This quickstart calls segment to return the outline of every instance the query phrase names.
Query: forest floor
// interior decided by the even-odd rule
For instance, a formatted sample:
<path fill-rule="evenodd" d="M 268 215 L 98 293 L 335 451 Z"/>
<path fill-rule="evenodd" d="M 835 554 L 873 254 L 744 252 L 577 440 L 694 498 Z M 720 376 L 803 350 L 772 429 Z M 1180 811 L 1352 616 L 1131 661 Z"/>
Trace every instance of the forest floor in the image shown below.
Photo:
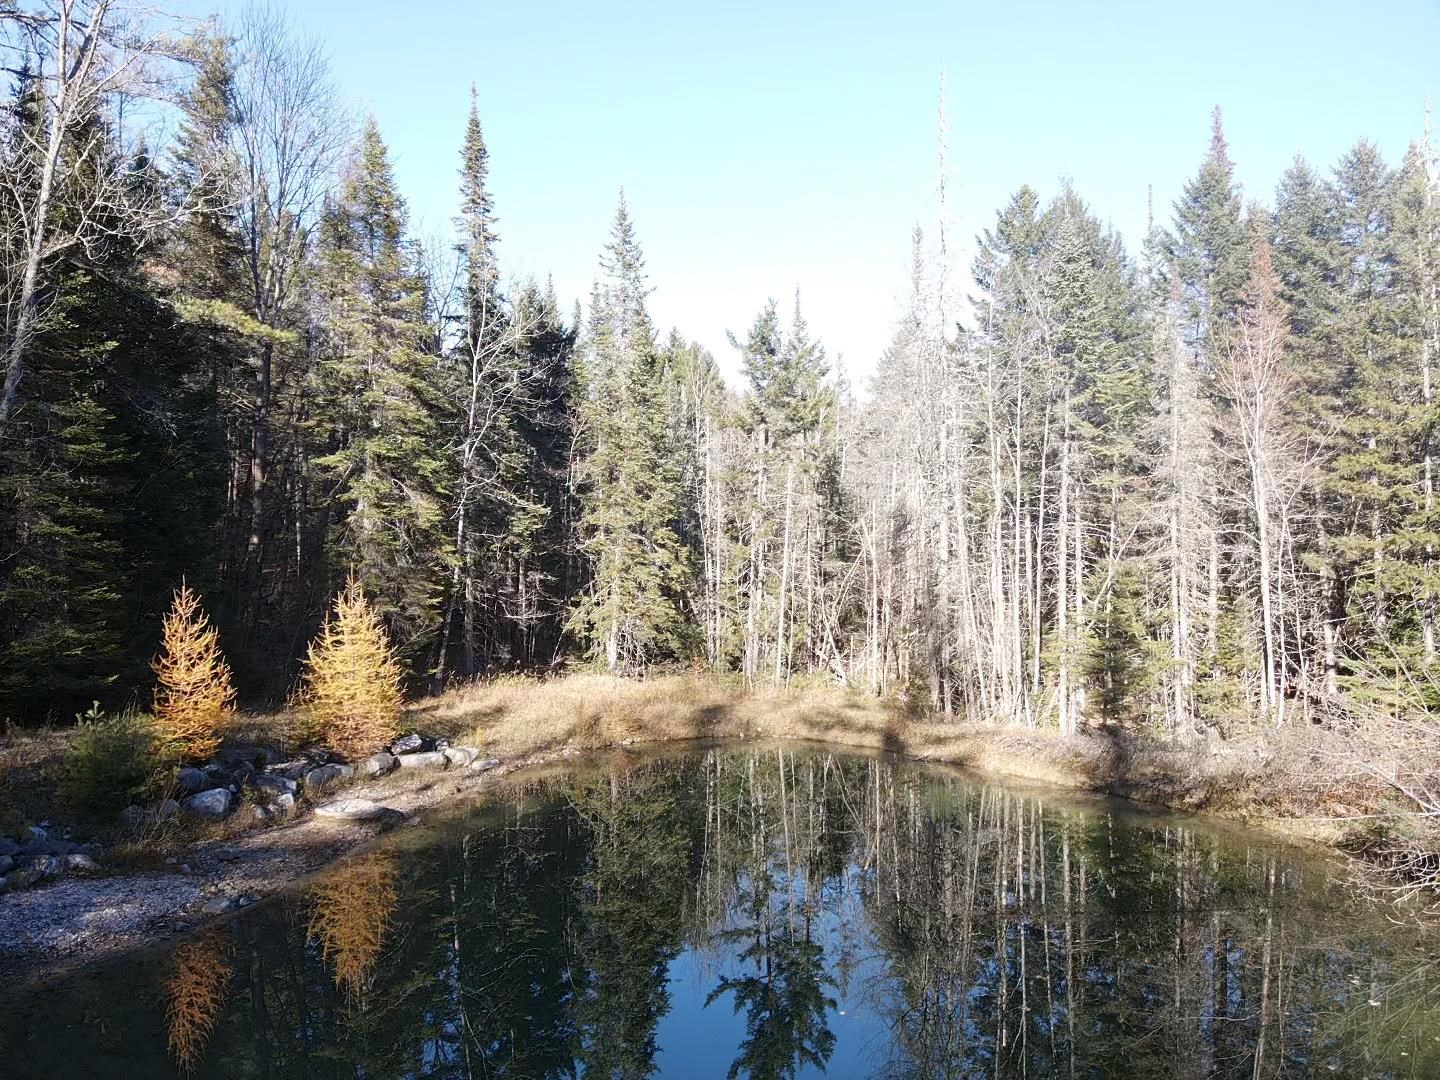
<path fill-rule="evenodd" d="M 204 825 L 178 823 L 114 845 L 100 872 L 0 895 L 0 979 L 27 981 L 117 950 L 187 930 L 302 879 L 401 820 L 410 821 L 423 811 L 481 793 L 520 769 L 603 748 L 696 740 L 796 740 L 888 752 L 1052 788 L 1103 793 L 1191 812 L 1223 815 L 1334 846 L 1346 840 L 1353 820 L 1373 812 L 1381 793 L 1360 774 L 1349 775 L 1323 737 L 1304 729 L 1191 745 L 1099 728 L 1065 739 L 1053 730 L 939 721 L 909 715 L 893 703 L 827 686 L 765 691 L 703 676 L 674 675 L 639 681 L 577 673 L 550 680 L 508 677 L 468 685 L 412 705 L 405 719 L 405 729 L 475 747 L 504 764 L 489 772 L 404 770 L 379 779 L 351 783 L 326 795 L 369 799 L 397 812 L 384 823 L 323 819 L 304 805 L 285 822 L 243 827 L 235 821 Z M 0 802 L 12 818 L 59 823 L 45 795 L 68 740 L 63 731 L 7 735 L 0 745 Z M 230 737 L 233 744 L 293 751 L 294 717 L 278 713 L 238 716 Z"/>

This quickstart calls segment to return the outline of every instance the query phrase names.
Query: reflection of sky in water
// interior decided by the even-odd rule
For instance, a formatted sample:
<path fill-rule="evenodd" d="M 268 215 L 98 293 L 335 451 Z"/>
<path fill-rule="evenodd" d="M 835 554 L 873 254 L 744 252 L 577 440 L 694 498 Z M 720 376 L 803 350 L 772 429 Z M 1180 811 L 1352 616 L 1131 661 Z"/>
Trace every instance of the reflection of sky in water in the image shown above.
<path fill-rule="evenodd" d="M 399 832 L 312 882 L 193 937 L 92 967 L 27 994 L 0 995 L 0 1074 L 10 1077 L 170 1077 L 188 1057 L 200 1077 L 724 1077 L 729 1069 L 762 1077 L 1188 1076 L 1440 1076 L 1440 979 L 1430 939 L 1346 898 L 1329 862 L 1251 834 L 1105 802 L 1042 799 L 924 767 L 784 748 L 645 757 L 629 754 L 523 781 L 523 797 L 455 811 Z"/>

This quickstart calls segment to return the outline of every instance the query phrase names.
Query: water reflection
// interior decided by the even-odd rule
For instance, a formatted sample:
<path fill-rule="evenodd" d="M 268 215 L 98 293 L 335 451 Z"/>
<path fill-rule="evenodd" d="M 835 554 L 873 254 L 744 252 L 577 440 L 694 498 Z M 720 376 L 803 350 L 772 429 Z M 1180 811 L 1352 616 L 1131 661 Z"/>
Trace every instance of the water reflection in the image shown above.
<path fill-rule="evenodd" d="M 394 837 L 298 892 L 161 954 L 104 966 L 0 1006 L 7 1076 L 456 1077 L 837 1076 L 944 1077 L 1440 1076 L 1440 981 L 1431 940 L 1350 903 L 1329 879 L 1329 865 L 1263 842 L 1099 804 L 1055 803 L 916 766 L 790 750 L 718 751 L 533 780 L 515 799 Z"/>

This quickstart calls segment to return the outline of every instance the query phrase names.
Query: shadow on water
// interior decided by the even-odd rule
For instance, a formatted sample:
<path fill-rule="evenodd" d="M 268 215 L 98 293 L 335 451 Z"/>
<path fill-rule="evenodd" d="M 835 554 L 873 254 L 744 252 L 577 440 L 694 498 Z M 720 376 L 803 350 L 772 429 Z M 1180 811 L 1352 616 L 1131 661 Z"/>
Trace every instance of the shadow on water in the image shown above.
<path fill-rule="evenodd" d="M 1440 1076 L 1440 982 L 1433 940 L 1345 897 L 1327 862 L 1259 838 L 1097 801 L 1050 800 L 895 759 L 792 748 L 719 746 L 657 756 L 621 752 L 531 776 L 492 800 L 399 832 L 295 890 L 190 939 L 104 964 L 0 1002 L 0 1055 L 6 1077 L 797 1077 L 1075 1077 Z"/>

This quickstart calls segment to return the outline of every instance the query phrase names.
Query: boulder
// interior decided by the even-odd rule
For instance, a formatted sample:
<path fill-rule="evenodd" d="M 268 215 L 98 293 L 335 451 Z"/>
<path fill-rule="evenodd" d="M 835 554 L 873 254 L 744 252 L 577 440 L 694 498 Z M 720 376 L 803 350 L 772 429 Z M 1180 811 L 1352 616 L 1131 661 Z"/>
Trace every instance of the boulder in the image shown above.
<path fill-rule="evenodd" d="M 181 809 L 181 805 L 177 800 L 171 799 L 165 799 L 157 807 L 155 811 L 155 816 L 160 820 L 165 820 L 178 814 Z"/>
<path fill-rule="evenodd" d="M 234 802 L 234 795 L 225 788 L 216 788 L 190 796 L 182 802 L 181 807 L 187 813 L 197 817 L 214 818 L 223 818 L 229 813 Z"/>
<path fill-rule="evenodd" d="M 282 793 L 275 798 L 272 804 L 272 810 L 277 814 L 287 814 L 294 809 L 296 802 L 295 795 L 290 793 Z"/>
<path fill-rule="evenodd" d="M 267 775 L 278 776 L 297 781 L 301 779 L 307 771 L 314 767 L 311 762 L 303 759 L 291 760 L 293 761 L 280 762 L 267 767 L 266 771 Z"/>
<path fill-rule="evenodd" d="M 43 879 L 43 873 L 32 867 L 14 870 L 4 877 L 5 891 L 10 891 L 28 887 L 37 883 Z"/>
<path fill-rule="evenodd" d="M 0 838 L 0 856 L 14 856 L 19 854 L 20 847 L 16 842 L 7 838 Z"/>
<path fill-rule="evenodd" d="M 396 755 L 396 759 L 400 769 L 442 769 L 447 767 L 449 763 L 444 753 L 432 751 Z"/>
<path fill-rule="evenodd" d="M 13 857 L 8 855 L 4 855 L 0 857 L 0 875 L 7 874 L 15 866 L 15 861 Z"/>
<path fill-rule="evenodd" d="M 412 732 L 394 741 L 390 747 L 390 752 L 396 756 L 418 752 L 425 748 L 426 741 L 418 734 Z"/>
<path fill-rule="evenodd" d="M 179 770 L 177 776 L 177 786 L 179 793 L 182 797 L 197 794 L 214 787 L 215 783 L 205 770 L 193 767 L 187 766 Z"/>
<path fill-rule="evenodd" d="M 45 842 L 49 839 L 47 830 L 40 826 L 32 825 L 26 827 L 25 834 L 26 841 L 32 841 Z"/>
<path fill-rule="evenodd" d="M 85 872 L 97 872 L 100 868 L 99 864 L 89 855 L 82 852 L 73 852 L 66 857 L 66 867 L 71 870 L 77 870 Z"/>
<path fill-rule="evenodd" d="M 489 771 L 502 765 L 500 759 L 490 758 L 475 761 L 470 767 L 472 771 L 483 772 Z"/>
<path fill-rule="evenodd" d="M 277 794 L 287 794 L 294 795 L 298 789 L 298 784 L 296 780 L 276 774 L 261 774 L 251 778 L 250 783 L 253 788 L 262 791 Z"/>
<path fill-rule="evenodd" d="M 46 854 L 34 857 L 30 862 L 29 868 L 39 873 L 42 879 L 57 876 L 64 870 L 64 863 L 60 857 Z"/>
<path fill-rule="evenodd" d="M 397 767 L 395 756 L 387 752 L 381 751 L 361 761 L 358 766 L 359 773 L 366 777 L 372 778 L 386 775 Z"/>
<path fill-rule="evenodd" d="M 52 841 L 43 838 L 37 839 L 31 838 L 21 844 L 18 853 L 20 857 L 35 857 L 55 853 L 56 844 L 61 842 Z"/>
<path fill-rule="evenodd" d="M 442 752 L 452 767 L 467 767 L 480 757 L 480 750 L 462 746 L 446 747 Z"/>
<path fill-rule="evenodd" d="M 351 766 L 339 764 L 327 764 L 312 769 L 305 773 L 304 780 L 304 786 L 307 791 L 316 791 L 350 777 L 354 775 L 354 770 Z"/>
<path fill-rule="evenodd" d="M 388 809 L 368 799 L 356 798 L 344 798 L 330 801 L 315 807 L 316 816 L 346 820 L 367 820 L 387 814 Z"/>

